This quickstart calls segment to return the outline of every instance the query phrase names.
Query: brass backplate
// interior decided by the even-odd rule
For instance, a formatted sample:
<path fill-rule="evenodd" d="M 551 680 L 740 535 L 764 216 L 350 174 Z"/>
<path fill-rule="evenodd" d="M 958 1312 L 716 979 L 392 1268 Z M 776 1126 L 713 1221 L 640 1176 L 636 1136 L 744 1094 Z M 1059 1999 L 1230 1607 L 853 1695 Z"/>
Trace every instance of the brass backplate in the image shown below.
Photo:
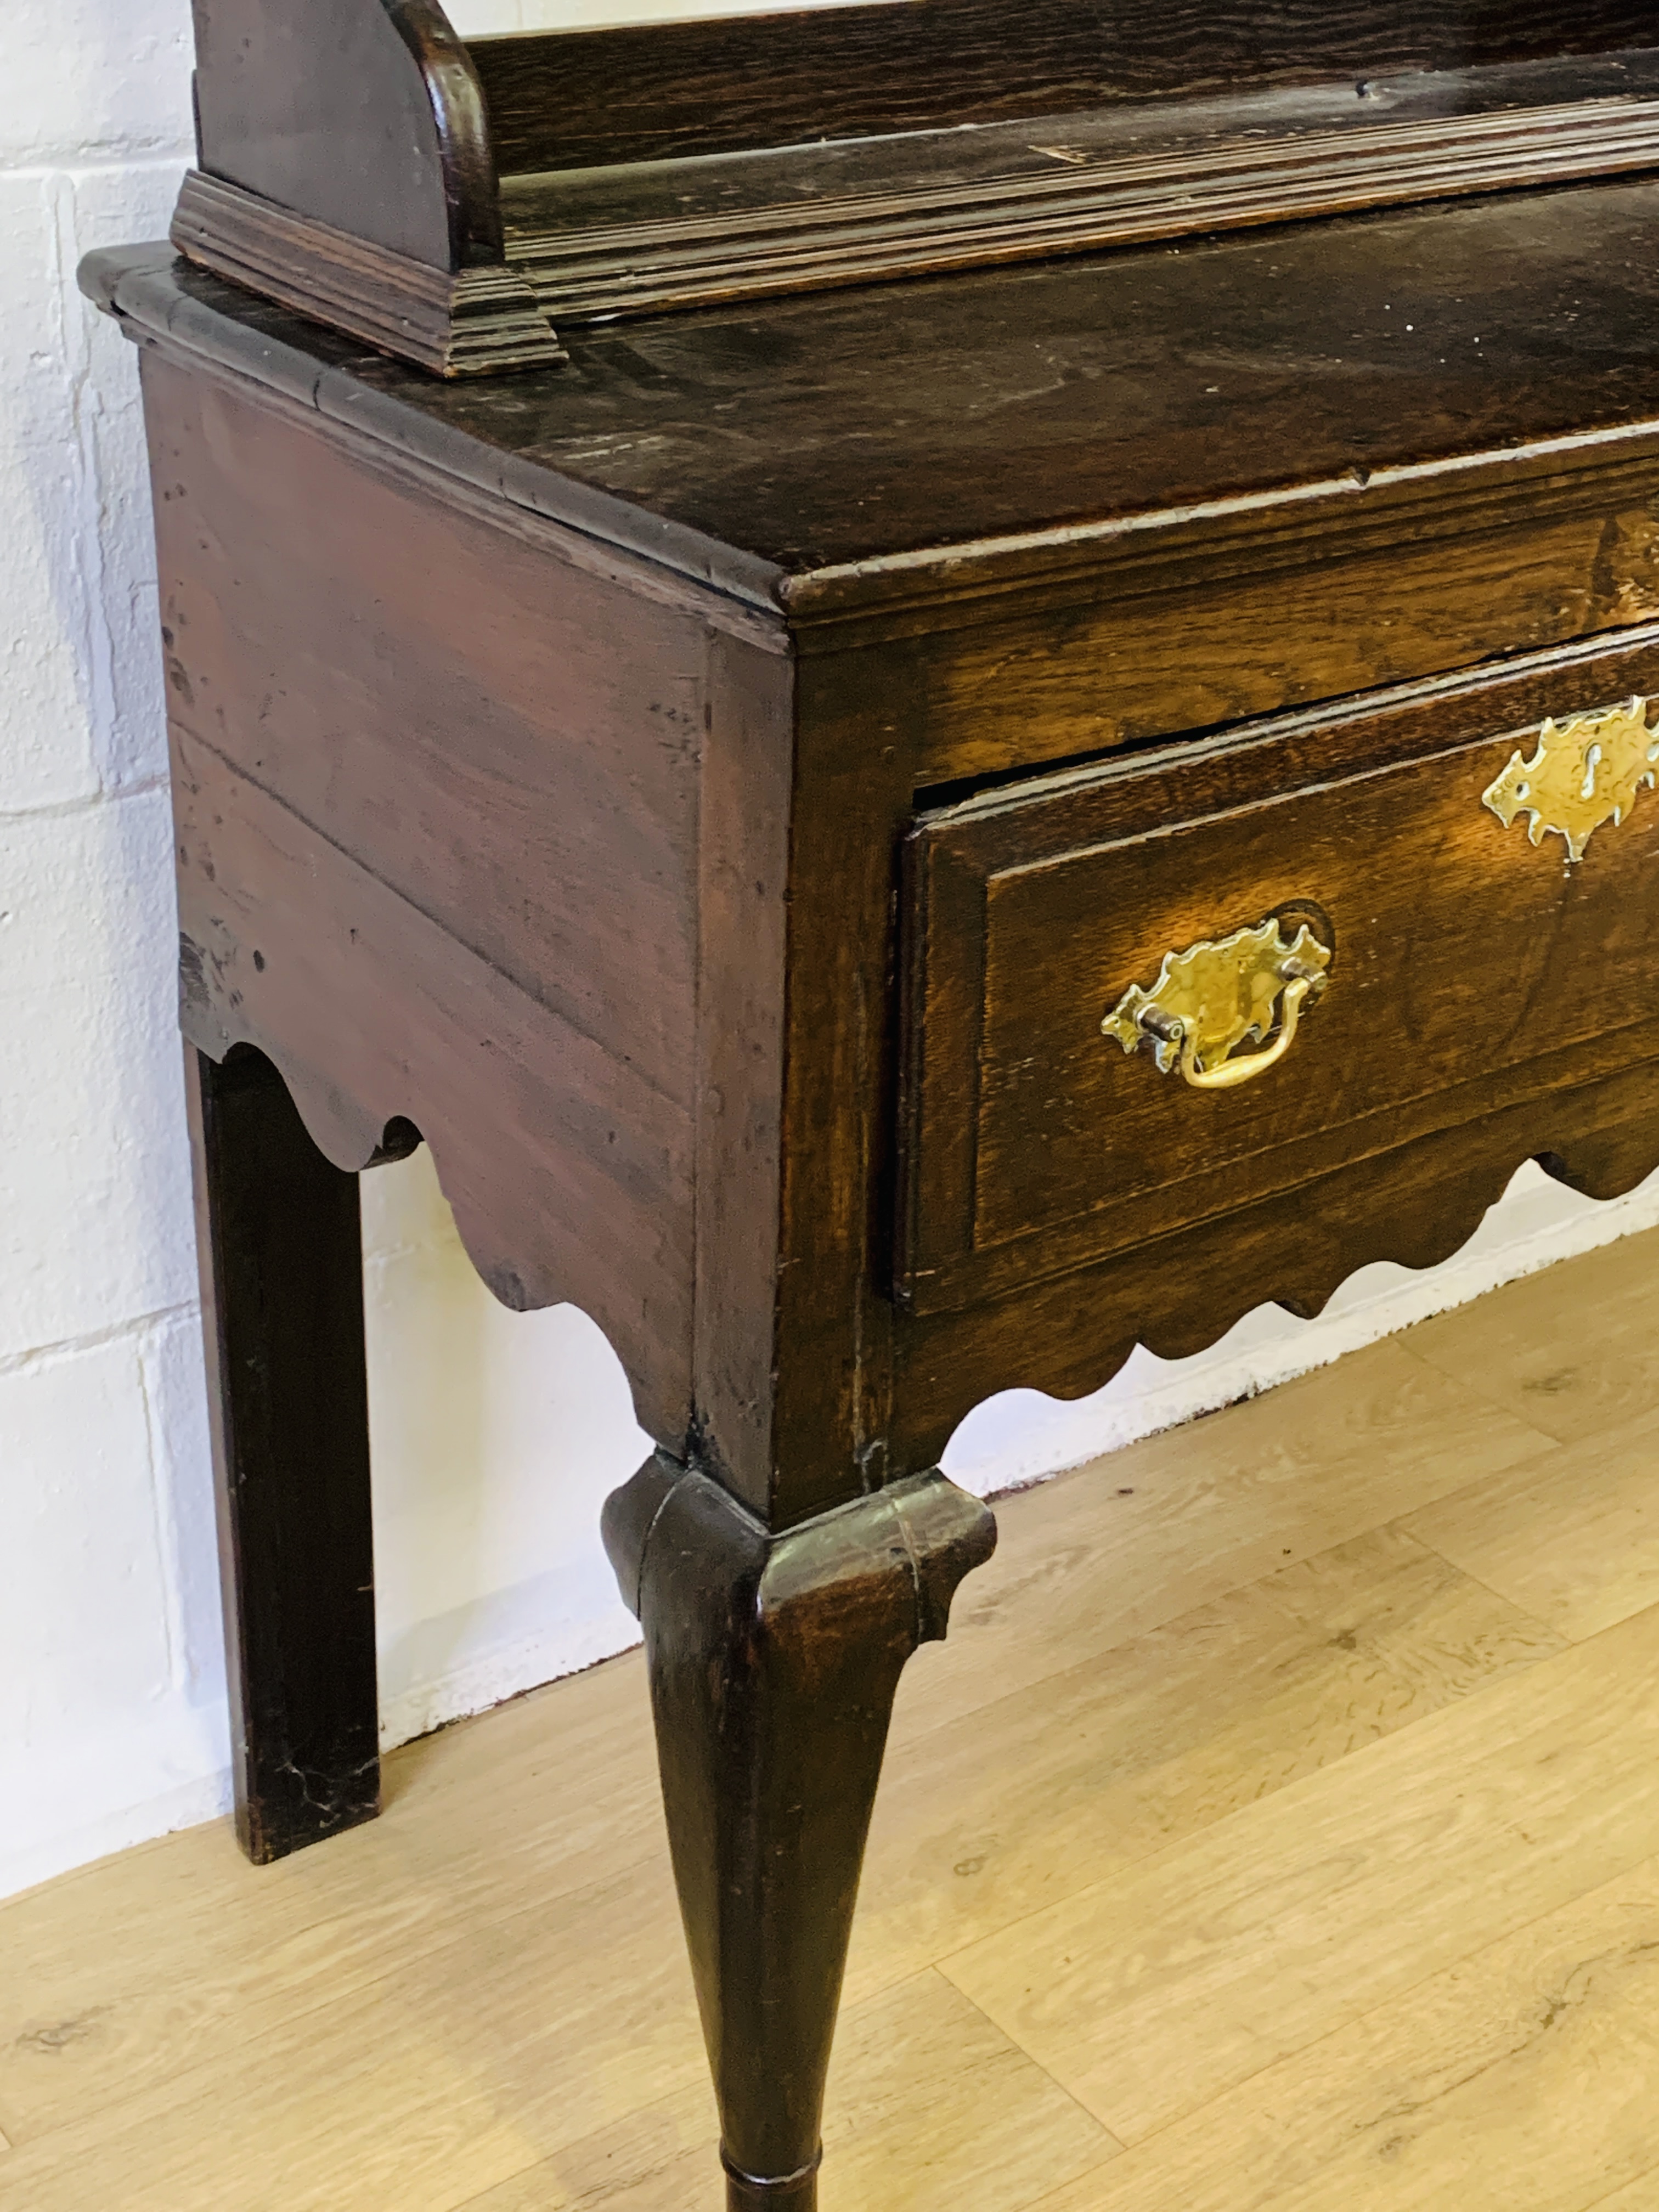
<path fill-rule="evenodd" d="M 1166 952 L 1152 988 L 1131 987 L 1101 1025 L 1128 1054 L 1150 1042 L 1160 1071 L 1169 1074 L 1179 1066 L 1184 1048 L 1201 1069 L 1214 1071 L 1247 1038 L 1265 1039 L 1273 1027 L 1279 997 L 1300 969 L 1316 991 L 1322 986 L 1332 953 L 1304 924 L 1287 944 L 1276 916 L 1238 930 L 1220 940 L 1201 941 L 1180 952 Z"/>
<path fill-rule="evenodd" d="M 1591 836 L 1606 823 L 1619 824 L 1632 808 L 1638 788 L 1654 786 L 1659 756 L 1659 735 L 1648 727 L 1650 701 L 1634 696 L 1626 705 L 1601 714 L 1544 722 L 1531 760 L 1517 749 L 1503 771 L 1483 793 L 1483 802 L 1508 829 L 1521 812 L 1529 815 L 1528 842 L 1538 847 L 1547 832 L 1565 838 L 1570 862 L 1580 862 Z"/>

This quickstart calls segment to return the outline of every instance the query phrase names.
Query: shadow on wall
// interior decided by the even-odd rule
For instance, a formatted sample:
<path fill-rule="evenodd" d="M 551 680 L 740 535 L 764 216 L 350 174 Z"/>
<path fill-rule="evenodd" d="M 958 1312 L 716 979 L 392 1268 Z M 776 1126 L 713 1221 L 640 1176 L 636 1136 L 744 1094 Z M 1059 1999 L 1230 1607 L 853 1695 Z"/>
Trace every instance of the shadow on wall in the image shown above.
<path fill-rule="evenodd" d="M 634 1420 L 630 1392 L 620 1364 L 594 1323 L 571 1306 L 520 1315 L 497 1304 L 478 1279 L 456 1233 L 428 1150 L 366 1176 L 362 1186 L 383 1739 L 391 1744 L 612 1654 L 638 1640 L 599 1540 L 603 1499 L 633 1473 L 653 1447 Z"/>

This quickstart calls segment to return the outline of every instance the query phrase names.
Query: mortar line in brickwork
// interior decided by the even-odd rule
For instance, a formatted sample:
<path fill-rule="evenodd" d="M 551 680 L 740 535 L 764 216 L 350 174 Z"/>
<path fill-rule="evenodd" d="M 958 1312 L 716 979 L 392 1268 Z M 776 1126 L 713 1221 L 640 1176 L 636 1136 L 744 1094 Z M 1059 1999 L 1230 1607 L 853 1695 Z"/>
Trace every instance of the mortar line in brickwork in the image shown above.
<path fill-rule="evenodd" d="M 178 1322 L 195 1319 L 199 1310 L 192 1299 L 79 1335 L 0 1356 L 0 1380 L 55 1360 L 65 1359 L 131 1338 L 140 1338 Z"/>
<path fill-rule="evenodd" d="M 168 784 L 167 774 L 163 772 L 77 799 L 54 801 L 15 809 L 0 808 L 0 827 L 36 821 L 67 819 L 129 799 L 166 791 Z"/>

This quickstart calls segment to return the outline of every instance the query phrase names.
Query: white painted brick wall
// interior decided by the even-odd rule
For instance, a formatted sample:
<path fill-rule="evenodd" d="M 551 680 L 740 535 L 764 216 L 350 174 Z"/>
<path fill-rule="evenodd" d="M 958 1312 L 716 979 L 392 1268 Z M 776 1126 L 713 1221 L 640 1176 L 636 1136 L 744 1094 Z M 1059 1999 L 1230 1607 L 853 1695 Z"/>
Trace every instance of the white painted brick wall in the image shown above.
<path fill-rule="evenodd" d="M 188 149 L 188 0 L 9 0 L 8 97 L 0 122 L 0 1893 L 224 1806 L 226 1730 L 173 978 L 174 936 L 147 503 L 131 350 L 75 292 L 75 264 L 93 246 L 161 234 Z M 644 1452 L 619 1368 L 591 1323 L 568 1310 L 520 1317 L 495 1306 L 470 1273 L 424 1155 L 367 1180 L 365 1212 L 386 1736 L 392 1741 L 602 1656 L 631 1636 L 597 1544 L 598 1504 Z M 1140 1356 L 1108 1390 L 1072 1407 L 1017 1392 L 980 1410 L 952 1445 L 952 1469 L 984 1491 L 1028 1480 L 1300 1370 L 1529 1267 L 1659 1218 L 1659 1188 L 1591 1210 L 1528 1169 L 1469 1253 L 1428 1277 L 1371 1269 L 1316 1324 L 1255 1315 L 1206 1358 L 1173 1368 Z M 717 12 L 702 0 L 615 7 L 602 0 L 470 0 L 461 28 Z"/>

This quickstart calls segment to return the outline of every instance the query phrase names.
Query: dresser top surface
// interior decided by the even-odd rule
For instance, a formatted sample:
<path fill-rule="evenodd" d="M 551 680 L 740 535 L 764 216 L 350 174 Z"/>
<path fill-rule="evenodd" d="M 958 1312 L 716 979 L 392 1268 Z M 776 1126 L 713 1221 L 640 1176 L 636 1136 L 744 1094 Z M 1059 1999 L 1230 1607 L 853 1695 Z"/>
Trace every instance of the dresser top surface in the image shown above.
<path fill-rule="evenodd" d="M 569 367 L 451 385 L 375 356 L 149 247 L 99 258 L 88 288 L 144 328 L 298 393 L 331 392 L 327 410 L 478 480 L 480 461 L 507 464 L 505 495 L 559 512 L 586 527 L 767 598 L 810 574 L 1139 517 L 1479 454 L 1507 455 L 1550 441 L 1659 420 L 1659 182 L 1646 180 L 1493 198 L 1002 270 L 565 330 Z"/>

